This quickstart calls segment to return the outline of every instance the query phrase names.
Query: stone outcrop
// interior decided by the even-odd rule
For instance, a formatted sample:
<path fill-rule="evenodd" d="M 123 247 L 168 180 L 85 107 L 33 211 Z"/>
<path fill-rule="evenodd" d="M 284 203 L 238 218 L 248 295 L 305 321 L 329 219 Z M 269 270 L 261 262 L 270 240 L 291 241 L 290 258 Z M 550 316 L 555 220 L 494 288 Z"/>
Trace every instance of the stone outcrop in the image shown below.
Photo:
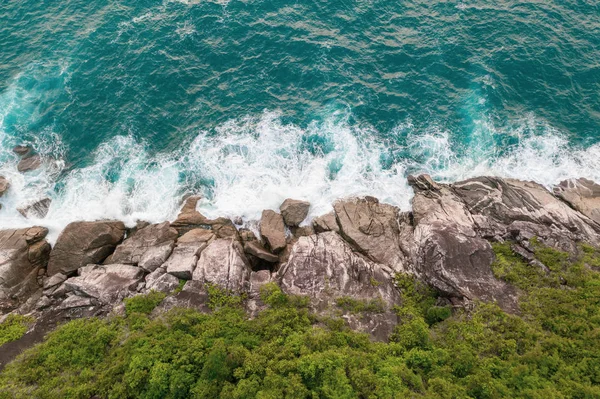
<path fill-rule="evenodd" d="M 489 242 L 476 233 L 477 225 L 467 206 L 451 187 L 435 183 L 427 176 L 408 178 L 416 193 L 413 199 L 414 239 L 416 244 L 415 273 L 429 284 L 446 295 L 458 299 L 496 301 L 505 309 L 515 311 L 517 307 L 515 290 L 506 283 L 495 278 L 490 267 L 494 259 L 494 253 Z"/>
<path fill-rule="evenodd" d="M 145 288 L 146 292 L 157 291 L 166 293 L 170 293 L 174 291 L 179 285 L 179 279 L 176 277 L 168 273 L 165 267 L 159 267 L 145 277 Z"/>
<path fill-rule="evenodd" d="M 335 212 L 331 212 L 324 215 L 317 217 L 313 220 L 313 228 L 315 233 L 320 233 L 329 231 L 340 232 L 339 227 L 337 222 Z"/>
<path fill-rule="evenodd" d="M 265 261 L 270 263 L 274 263 L 278 262 L 279 258 L 278 256 L 273 254 L 265 249 L 260 242 L 256 241 L 249 241 L 244 244 L 244 251 L 248 254 L 257 258 Z"/>
<path fill-rule="evenodd" d="M 309 202 L 305 201 L 290 199 L 286 199 L 280 207 L 280 211 L 284 221 L 287 226 L 293 227 L 297 226 L 307 217 L 309 210 L 310 206 Z"/>
<path fill-rule="evenodd" d="M 394 305 L 399 303 L 399 295 L 391 280 L 392 270 L 382 265 L 374 263 L 353 251 L 351 246 L 335 232 L 328 232 L 317 235 L 300 238 L 293 248 L 288 261 L 279 271 L 277 278 L 284 292 L 295 295 L 306 295 L 310 296 L 312 309 L 322 314 L 333 315 L 343 311 L 338 307 L 339 299 L 351 298 L 355 301 L 375 302 L 381 304 L 380 310 L 356 314 L 349 310 L 342 315 L 353 329 L 369 333 L 379 339 L 385 340 L 397 322 L 396 316 L 392 309 Z"/>
<path fill-rule="evenodd" d="M 177 218 L 171 225 L 181 234 L 184 234 L 190 230 L 198 228 L 209 229 L 213 231 L 216 237 L 221 238 L 238 238 L 238 232 L 233 222 L 226 218 L 209 219 L 196 210 L 197 204 L 201 197 L 199 196 L 192 196 L 187 198 Z"/>
<path fill-rule="evenodd" d="M 7 192 L 10 187 L 10 183 L 9 182 L 4 176 L 0 176 L 0 197 L 1 197 Z"/>
<path fill-rule="evenodd" d="M 12 298 L 16 299 L 17 303 L 25 300 L 35 291 L 39 288 L 38 279 L 38 273 L 46 267 L 50 251 L 50 244 L 45 240 L 48 230 L 42 227 L 33 227 L 24 229 L 0 230 L 0 303 Z M 6 306 L 11 307 L 7 302 Z"/>
<path fill-rule="evenodd" d="M 133 293 L 136 289 L 138 285 L 143 279 L 144 274 L 142 269 L 129 265 L 111 264 L 113 265 L 90 265 L 81 267 L 78 271 L 79 276 L 67 279 L 64 283 L 68 291 L 80 297 L 96 299 L 102 303 L 110 305 L 114 304 Z"/>
<path fill-rule="evenodd" d="M 165 267 L 168 273 L 178 278 L 186 280 L 191 280 L 200 254 L 214 238 L 214 233 L 210 230 L 198 228 L 188 232 L 178 239 L 175 249 L 162 267 Z"/>
<path fill-rule="evenodd" d="M 270 249 L 274 252 L 278 252 L 285 248 L 287 244 L 286 239 L 285 228 L 283 218 L 281 215 L 271 210 L 264 210 L 262 214 L 260 222 L 260 234 Z"/>
<path fill-rule="evenodd" d="M 110 261 L 114 263 L 137 265 L 148 272 L 152 272 L 166 261 L 173 249 L 178 235 L 177 231 L 171 227 L 169 221 L 164 223 L 149 225 L 138 230 L 115 249 Z"/>
<path fill-rule="evenodd" d="M 251 271 L 250 265 L 244 254 L 243 246 L 237 241 L 232 239 L 216 239 L 209 244 L 201 253 L 197 266 L 193 274 L 193 280 L 216 285 L 228 291 L 236 293 L 246 293 L 249 288 L 249 279 Z"/>
<path fill-rule="evenodd" d="M 583 178 L 578 179 L 574 179 L 561 182 L 558 186 L 554 187 L 554 194 L 560 198 L 576 210 L 591 219 L 596 223 L 600 223 L 600 185 L 590 180 Z"/>
<path fill-rule="evenodd" d="M 34 202 L 28 205 L 17 208 L 17 210 L 23 217 L 28 218 L 42 218 L 46 217 L 50 207 L 51 203 L 51 198 L 45 198 Z"/>
<path fill-rule="evenodd" d="M 100 221 L 96 222 L 77 222 L 71 223 L 61 232 L 51 253 L 48 265 L 48 275 L 51 276 L 60 272 L 68 275 L 72 274 L 79 268 L 89 264 L 95 264 L 100 263 L 113 253 L 116 247 L 123 239 L 125 232 L 125 227 L 122 222 L 114 221 Z"/>

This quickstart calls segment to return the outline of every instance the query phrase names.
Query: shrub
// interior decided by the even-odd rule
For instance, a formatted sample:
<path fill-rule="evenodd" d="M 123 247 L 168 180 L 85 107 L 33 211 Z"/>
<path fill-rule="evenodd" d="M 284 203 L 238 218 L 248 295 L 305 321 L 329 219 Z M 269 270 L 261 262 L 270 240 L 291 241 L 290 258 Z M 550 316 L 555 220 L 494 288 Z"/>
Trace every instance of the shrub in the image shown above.
<path fill-rule="evenodd" d="M 14 341 L 20 339 L 27 331 L 29 325 L 33 322 L 33 318 L 17 314 L 10 314 L 0 325 L 0 346 L 8 342 Z"/>
<path fill-rule="evenodd" d="M 134 313 L 150 314 L 156 307 L 167 296 L 163 292 L 152 291 L 147 294 L 143 295 L 137 295 L 133 297 L 127 298 L 124 301 L 127 315 Z"/>

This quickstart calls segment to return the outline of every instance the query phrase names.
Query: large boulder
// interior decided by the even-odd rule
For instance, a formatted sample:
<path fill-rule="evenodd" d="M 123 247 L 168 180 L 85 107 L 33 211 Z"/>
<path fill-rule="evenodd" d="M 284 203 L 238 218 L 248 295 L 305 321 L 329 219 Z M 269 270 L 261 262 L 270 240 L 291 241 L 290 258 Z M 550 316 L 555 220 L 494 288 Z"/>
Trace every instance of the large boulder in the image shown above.
<path fill-rule="evenodd" d="M 587 242 L 593 245 L 600 245 L 600 225 L 567 205 L 542 186 L 536 183 L 495 177 L 480 177 L 453 184 L 451 189 L 465 203 L 468 210 L 474 216 L 481 235 L 486 235 L 487 230 L 496 235 L 512 238 L 521 241 L 527 240 L 535 236 L 543 243 L 574 254 L 577 250 L 577 243 L 581 241 Z"/>
<path fill-rule="evenodd" d="M 200 254 L 214 238 L 214 233 L 210 230 L 198 228 L 188 232 L 178 239 L 176 246 L 171 255 L 162 267 L 165 267 L 168 273 L 180 279 L 191 280 Z"/>
<path fill-rule="evenodd" d="M 37 280 L 39 271 L 46 267 L 51 248 L 49 243 L 45 240 L 48 230 L 41 226 L 21 229 L 5 230 L 0 230 L 0 302 L 13 297 L 20 301 L 26 300 L 28 295 L 39 288 Z"/>
<path fill-rule="evenodd" d="M 193 280 L 216 285 L 226 290 L 236 293 L 246 293 L 249 288 L 249 279 L 251 271 L 250 264 L 244 254 L 243 246 L 237 241 L 232 239 L 216 239 L 209 244 L 202 252 L 196 268 L 193 274 Z"/>
<path fill-rule="evenodd" d="M 10 184 L 8 180 L 3 176 L 0 176 L 0 197 L 2 197 L 8 190 L 10 186 Z"/>
<path fill-rule="evenodd" d="M 41 165 L 42 164 L 42 160 L 40 156 L 36 154 L 37 155 L 32 155 L 22 159 L 20 161 L 17 165 L 17 170 L 22 173 L 38 169 Z"/>
<path fill-rule="evenodd" d="M 351 328 L 371 334 L 375 339 L 386 340 L 398 321 L 393 308 L 400 300 L 399 294 L 391 279 L 393 271 L 388 267 L 375 263 L 353 251 L 351 246 L 335 232 L 327 232 L 307 237 L 301 237 L 293 247 L 288 262 L 279 270 L 277 278 L 284 293 L 295 295 L 306 295 L 310 297 L 312 309 L 320 314 L 329 316 L 342 315 L 347 321 Z M 340 302 L 349 299 L 355 303 L 376 304 L 356 312 L 339 307 Z"/>
<path fill-rule="evenodd" d="M 266 243 L 273 252 L 278 252 L 285 248 L 287 244 L 286 239 L 285 228 L 283 218 L 281 215 L 271 210 L 263 210 L 260 222 L 260 234 Z"/>
<path fill-rule="evenodd" d="M 410 253 L 410 245 L 412 233 L 412 227 L 405 216 L 394 206 L 379 203 L 377 199 L 370 197 L 365 198 L 356 198 L 335 202 L 334 209 L 341 236 L 357 250 L 373 261 L 387 265 L 398 272 L 408 270 L 410 266 L 407 257 Z"/>
<path fill-rule="evenodd" d="M 135 292 L 138 285 L 143 279 L 144 275 L 143 270 L 138 267 L 129 265 L 112 264 L 110 265 L 89 265 L 79 268 L 77 277 L 67 279 L 64 284 L 70 292 L 78 296 L 83 297 L 93 298 L 104 304 L 112 305 Z"/>
<path fill-rule="evenodd" d="M 464 202 L 449 186 L 435 183 L 427 175 L 416 177 L 409 176 L 409 182 L 416 192 L 412 202 L 414 223 L 414 239 L 416 244 L 415 273 L 422 279 L 448 296 L 462 300 L 480 300 L 496 302 L 505 309 L 511 311 L 517 311 L 517 297 L 513 287 L 495 278 L 490 266 L 494 260 L 494 254 L 490 243 L 476 234 L 477 224 Z"/>
<path fill-rule="evenodd" d="M 225 218 L 209 219 L 197 211 L 197 204 L 201 197 L 199 196 L 192 196 L 187 198 L 176 220 L 170 225 L 178 231 L 180 235 L 197 228 L 209 229 L 213 231 L 216 237 L 221 238 L 239 238 L 237 230 L 233 222 L 229 219 Z"/>
<path fill-rule="evenodd" d="M 590 180 L 583 178 L 562 181 L 558 186 L 554 187 L 554 194 L 566 202 L 573 208 L 591 219 L 596 223 L 600 223 L 600 185 Z"/>
<path fill-rule="evenodd" d="M 72 275 L 79 268 L 89 264 L 97 264 L 103 262 L 108 256 L 112 254 L 116 247 L 123 239 L 125 232 L 125 227 L 123 223 L 118 221 L 98 221 L 96 222 L 75 222 L 71 223 L 61 232 L 51 253 L 48 265 L 48 275 L 51 276 L 60 272 L 68 275 Z"/>
<path fill-rule="evenodd" d="M 313 219 L 313 228 L 315 233 L 318 233 L 330 231 L 339 232 L 339 228 L 336 217 L 335 213 L 333 211 L 326 214 L 320 216 Z"/>
<path fill-rule="evenodd" d="M 310 203 L 306 201 L 297 200 L 293 199 L 287 199 L 280 205 L 280 211 L 284 221 L 286 225 L 292 227 L 297 226 L 307 217 L 310 207 Z"/>
<path fill-rule="evenodd" d="M 137 265 L 147 271 L 152 272 L 166 261 L 173 249 L 178 235 L 177 230 L 171 227 L 169 221 L 164 223 L 148 225 L 138 230 L 130 237 L 117 247 L 111 258 L 111 262 L 116 263 Z"/>

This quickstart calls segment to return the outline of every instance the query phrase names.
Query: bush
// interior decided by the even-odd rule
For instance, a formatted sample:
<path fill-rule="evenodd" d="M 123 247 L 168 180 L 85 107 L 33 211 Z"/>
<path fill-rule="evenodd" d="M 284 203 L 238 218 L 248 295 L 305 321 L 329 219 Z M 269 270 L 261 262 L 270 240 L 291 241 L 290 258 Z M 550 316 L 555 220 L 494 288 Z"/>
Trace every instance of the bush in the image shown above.
<path fill-rule="evenodd" d="M 147 314 L 151 313 L 166 296 L 163 292 L 152 291 L 147 294 L 143 295 L 137 295 L 133 297 L 127 298 L 124 301 L 127 315 L 131 315 L 133 313 L 138 313 Z"/>
<path fill-rule="evenodd" d="M 33 318 L 16 314 L 10 314 L 0 325 L 0 346 L 8 342 L 14 341 L 20 339 L 27 331 L 29 325 L 33 322 Z"/>

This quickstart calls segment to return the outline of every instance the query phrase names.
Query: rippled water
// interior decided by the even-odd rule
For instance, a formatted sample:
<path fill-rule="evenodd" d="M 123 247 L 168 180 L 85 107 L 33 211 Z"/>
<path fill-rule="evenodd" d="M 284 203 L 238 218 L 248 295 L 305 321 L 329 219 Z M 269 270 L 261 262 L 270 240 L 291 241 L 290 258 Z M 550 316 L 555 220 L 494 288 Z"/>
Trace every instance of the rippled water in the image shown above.
<path fill-rule="evenodd" d="M 311 200 L 313 216 L 328 210 L 333 199 L 353 195 L 374 195 L 385 201 L 408 209 L 411 192 L 404 179 L 408 173 L 427 172 L 447 182 L 475 175 L 492 174 L 530 179 L 549 185 L 569 177 L 585 176 L 600 181 L 600 7 L 596 1 L 304 1 L 293 3 L 278 1 L 98 1 L 68 0 L 52 2 L 4 0 L 0 7 L 0 174 L 10 178 L 13 189 L 1 199 L 0 223 L 3 227 L 31 224 L 15 211 L 19 205 L 48 196 L 54 199 L 46 219 L 33 221 L 57 230 L 70 220 L 114 217 L 132 223 L 137 219 L 156 221 L 174 217 L 184 192 L 204 193 L 203 212 L 211 216 L 239 216 L 255 220 L 263 208 L 275 208 L 287 196 Z M 16 172 L 17 159 L 11 148 L 28 142 L 50 159 L 42 170 L 22 175 Z"/>

